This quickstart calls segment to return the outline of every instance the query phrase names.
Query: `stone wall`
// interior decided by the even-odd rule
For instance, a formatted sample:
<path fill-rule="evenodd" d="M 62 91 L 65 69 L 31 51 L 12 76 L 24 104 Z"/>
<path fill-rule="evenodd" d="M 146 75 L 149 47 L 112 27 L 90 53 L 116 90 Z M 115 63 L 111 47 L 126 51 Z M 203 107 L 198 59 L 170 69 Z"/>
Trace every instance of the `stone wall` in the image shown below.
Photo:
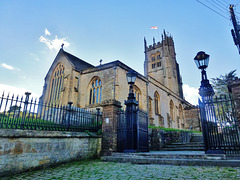
<path fill-rule="evenodd" d="M 53 132 L 47 131 L 40 131 L 18 130 L 8 130 L 0 129 L 0 177 L 33 169 L 41 168 L 50 166 L 71 161 L 84 159 L 93 158 L 99 155 L 101 148 L 101 138 L 93 133 L 75 132 L 61 132 L 57 131 Z"/>
<path fill-rule="evenodd" d="M 199 113 L 199 109 L 196 105 L 196 107 L 185 108 L 184 112 L 185 114 L 185 118 L 186 124 L 185 129 L 191 129 L 193 131 L 201 131 L 201 123 Z"/>
<path fill-rule="evenodd" d="M 177 131 L 165 131 L 161 129 L 156 128 L 156 129 L 149 128 L 149 150 L 152 151 L 157 151 L 161 150 L 164 146 L 173 143 L 178 143 L 176 142 L 185 143 L 190 142 L 190 140 L 192 136 L 191 132 Z"/>

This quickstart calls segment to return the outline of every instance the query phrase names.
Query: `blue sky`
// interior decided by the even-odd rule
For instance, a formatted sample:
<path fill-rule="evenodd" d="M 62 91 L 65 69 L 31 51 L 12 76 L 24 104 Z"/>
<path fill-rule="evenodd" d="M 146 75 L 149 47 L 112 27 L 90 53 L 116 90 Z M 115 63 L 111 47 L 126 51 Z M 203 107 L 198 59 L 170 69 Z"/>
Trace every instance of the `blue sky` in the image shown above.
<path fill-rule="evenodd" d="M 233 42 L 231 34 L 232 25 L 228 11 L 229 4 L 235 4 L 236 15 L 240 17 L 240 5 L 238 0 L 198 0 L 227 18 L 225 18 L 219 15 L 200 3 L 196 0 L 173 0 L 169 1 L 165 0 L 130 0 L 113 1 L 85 0 L 71 0 L 67 1 L 55 0 L 43 0 L 39 1 L 25 0 L 0 0 L 0 18 L 1 26 L 0 31 L 1 37 L 0 50 L 0 93 L 4 90 L 22 94 L 21 93 L 27 90 L 32 92 L 34 96 L 41 96 L 44 78 L 59 49 L 63 41 L 65 45 L 64 49 L 68 52 L 94 65 L 98 65 L 100 58 L 105 63 L 115 60 L 119 60 L 143 74 L 144 51 L 143 46 L 143 38 L 146 37 L 148 45 L 152 43 L 153 35 L 158 42 L 164 29 L 173 36 L 175 43 L 175 47 L 177 56 L 177 60 L 180 65 L 180 70 L 183 80 L 186 99 L 193 103 L 197 103 L 197 89 L 200 85 L 200 71 L 197 69 L 193 60 L 198 51 L 204 51 L 210 55 L 210 62 L 207 70 L 208 78 L 217 77 L 237 68 L 238 77 L 240 73 L 240 56 L 236 47 Z M 151 30 L 150 26 L 158 26 L 158 30 Z"/>

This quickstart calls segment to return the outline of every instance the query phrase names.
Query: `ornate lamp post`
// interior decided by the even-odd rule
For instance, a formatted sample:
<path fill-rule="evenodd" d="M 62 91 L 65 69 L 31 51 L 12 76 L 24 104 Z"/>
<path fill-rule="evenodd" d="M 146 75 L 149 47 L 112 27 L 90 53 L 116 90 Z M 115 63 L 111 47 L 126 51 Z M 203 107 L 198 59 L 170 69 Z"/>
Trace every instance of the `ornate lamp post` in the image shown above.
<path fill-rule="evenodd" d="M 201 51 L 199 52 L 198 52 L 194 59 L 195 62 L 197 66 L 201 71 L 202 76 L 201 85 L 199 89 L 199 93 L 202 98 L 202 103 L 199 101 L 200 110 L 202 127 L 203 136 L 205 148 L 205 153 L 208 154 L 222 154 L 222 152 L 220 149 L 216 150 L 216 149 L 212 150 L 213 141 L 216 146 L 220 142 L 219 138 L 213 137 L 213 134 L 218 134 L 218 129 L 216 119 L 212 116 L 215 116 L 214 106 L 212 106 L 212 98 L 214 94 L 214 91 L 212 87 L 207 78 L 206 70 L 204 70 L 208 67 L 209 59 L 209 55 L 202 51 Z M 211 113 L 210 117 L 208 114 L 209 110 Z M 207 105 L 207 108 L 205 108 L 205 105 Z"/>
<path fill-rule="evenodd" d="M 207 78 L 206 70 L 204 70 L 208 67 L 209 59 L 209 55 L 202 51 L 201 51 L 199 52 L 198 52 L 194 59 L 195 62 L 199 70 L 200 68 L 202 76 L 201 85 L 199 89 L 199 93 L 202 98 L 203 102 L 205 102 L 211 100 L 213 95 L 214 95 L 214 91 L 212 87 Z"/>
<path fill-rule="evenodd" d="M 126 109 L 126 117 L 127 133 L 126 150 L 125 148 L 124 152 L 136 152 L 137 148 L 137 114 L 138 108 L 137 110 L 138 103 L 135 99 L 135 97 L 133 91 L 133 86 L 135 82 L 137 75 L 137 73 L 132 70 L 131 69 L 126 75 L 129 86 L 129 92 L 127 101 L 125 101 Z"/>

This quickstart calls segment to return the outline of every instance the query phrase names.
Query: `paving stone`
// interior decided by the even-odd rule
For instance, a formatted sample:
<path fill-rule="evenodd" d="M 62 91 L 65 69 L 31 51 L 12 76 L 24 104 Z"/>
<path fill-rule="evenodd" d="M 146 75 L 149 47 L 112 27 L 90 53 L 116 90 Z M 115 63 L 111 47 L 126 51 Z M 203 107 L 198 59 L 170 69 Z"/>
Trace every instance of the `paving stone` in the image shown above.
<path fill-rule="evenodd" d="M 30 172 L 24 173 L 7 178 L 2 178 L 5 180 L 20 180 L 22 179 L 27 180 L 38 179 L 42 180 L 44 179 L 48 180 L 53 179 L 61 179 L 65 180 L 68 179 L 72 180 L 79 179 L 86 179 L 97 180 L 103 179 L 114 180 L 118 179 L 120 180 L 153 179 L 167 179 L 171 180 L 176 179 L 197 179 L 201 180 L 212 179 L 220 180 L 224 179 L 229 180 L 240 180 L 240 167 L 236 167 L 232 168 L 228 167 L 211 167 L 189 166 L 182 166 L 160 165 L 140 165 L 125 163 L 103 162 L 96 160 L 92 161 L 84 161 L 71 163 L 59 166 L 54 168 L 50 168 L 46 170 L 41 170 Z"/>

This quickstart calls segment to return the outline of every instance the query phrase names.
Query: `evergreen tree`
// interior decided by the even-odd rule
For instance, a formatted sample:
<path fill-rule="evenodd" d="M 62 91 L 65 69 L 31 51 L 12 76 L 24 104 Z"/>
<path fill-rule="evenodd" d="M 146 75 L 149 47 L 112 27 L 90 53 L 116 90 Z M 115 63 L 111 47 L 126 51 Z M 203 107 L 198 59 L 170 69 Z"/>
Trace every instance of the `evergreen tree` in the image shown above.
<path fill-rule="evenodd" d="M 229 93 L 228 90 L 227 84 L 232 80 L 237 77 L 236 70 L 234 70 L 224 75 L 220 75 L 220 77 L 214 78 L 211 79 L 211 83 L 212 85 L 216 96 L 223 95 L 221 94 L 227 95 Z"/>

